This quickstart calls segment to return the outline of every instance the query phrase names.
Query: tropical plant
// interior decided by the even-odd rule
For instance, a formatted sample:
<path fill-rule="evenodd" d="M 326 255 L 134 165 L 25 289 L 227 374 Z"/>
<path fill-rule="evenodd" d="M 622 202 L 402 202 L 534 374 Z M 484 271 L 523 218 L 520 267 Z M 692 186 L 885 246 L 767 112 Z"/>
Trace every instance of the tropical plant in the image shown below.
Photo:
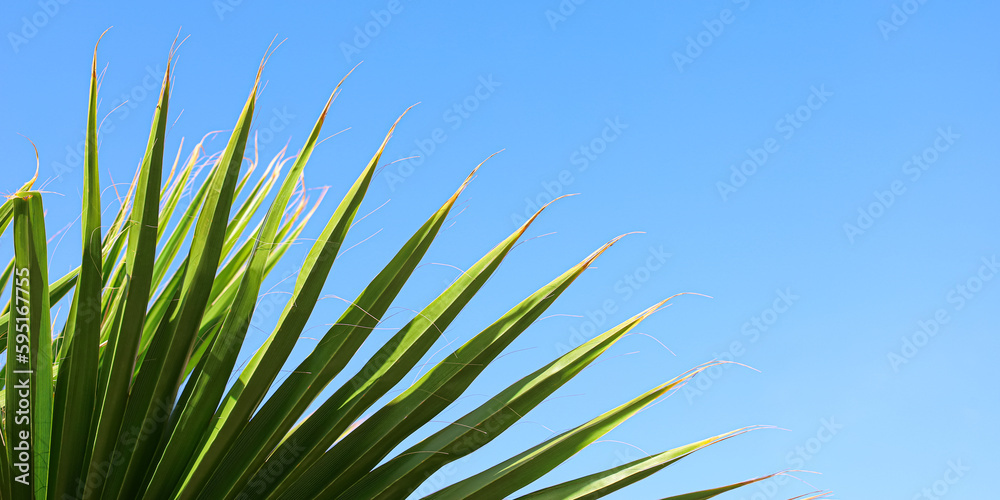
<path fill-rule="evenodd" d="M 240 371 L 236 366 L 263 282 L 300 235 L 319 202 L 308 198 L 302 178 L 339 85 L 335 88 L 297 156 L 281 151 L 251 184 L 258 161 L 245 161 L 264 60 L 223 152 L 206 156 L 203 140 L 186 155 L 180 149 L 163 181 L 173 50 L 169 58 L 144 155 L 126 197 L 109 227 L 102 227 L 98 153 L 98 79 L 96 46 L 90 77 L 82 197 L 82 253 L 79 268 L 50 282 L 42 191 L 32 189 L 38 174 L 0 207 L 0 235 L 12 226 L 14 255 L 0 277 L 0 285 L 11 289 L 11 298 L 0 319 L 0 345 L 6 346 L 3 436 L 0 458 L 0 494 L 4 499 L 263 498 L 395 499 L 408 497 L 434 472 L 494 440 L 667 301 L 659 302 L 518 380 L 482 405 L 400 453 L 391 453 L 443 411 L 617 239 L 604 245 L 521 302 L 430 369 L 386 405 L 365 416 L 412 369 L 497 268 L 538 214 L 489 251 L 393 336 L 352 377 L 306 417 L 305 413 L 360 349 L 422 259 L 472 175 L 427 220 L 352 302 L 311 351 L 282 381 L 278 378 L 307 322 L 375 173 L 395 123 L 310 248 L 275 329 Z M 710 362 L 657 386 L 631 400 L 492 467 L 426 496 L 434 499 L 503 498 L 523 489 L 619 424 L 717 362 Z M 725 433 L 521 496 L 533 499 L 598 498 L 642 479 L 699 450 L 752 429 Z M 755 479 L 669 498 L 690 500 L 707 498 L 766 478 Z M 49 308 L 68 296 L 72 302 L 65 323 L 54 333 Z M 194 181 L 203 169 L 208 172 L 200 185 Z M 193 193 L 186 207 L 181 202 L 185 192 Z"/>

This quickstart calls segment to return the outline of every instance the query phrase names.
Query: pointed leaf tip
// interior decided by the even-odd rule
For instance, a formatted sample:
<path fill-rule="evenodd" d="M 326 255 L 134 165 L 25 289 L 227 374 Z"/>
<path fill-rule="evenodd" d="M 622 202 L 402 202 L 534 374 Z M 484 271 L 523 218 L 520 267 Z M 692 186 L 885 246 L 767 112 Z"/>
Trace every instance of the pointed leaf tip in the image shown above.
<path fill-rule="evenodd" d="M 30 190 L 33 186 L 34 182 L 37 181 L 39 173 L 39 165 L 40 165 L 38 149 L 34 142 L 31 139 L 24 135 L 19 133 L 18 135 L 20 135 L 26 139 L 33 146 L 36 162 L 36 169 L 33 177 L 20 188 L 17 191 L 18 193 Z"/>
<path fill-rule="evenodd" d="M 588 266 L 594 261 L 602 254 L 609 249 L 621 239 L 632 234 L 642 234 L 642 232 L 629 232 L 618 236 L 609 241 L 596 250 L 589 256 L 584 261 L 585 265 Z"/>
<path fill-rule="evenodd" d="M 500 150 L 490 155 L 476 166 L 468 175 L 459 188 L 448 201 L 453 204 L 469 185 L 478 171 L 487 161 L 504 150 Z M 412 105 L 407 111 L 413 107 Z"/>
<path fill-rule="evenodd" d="M 392 135 L 396 127 L 400 122 L 405 115 L 412 109 L 420 103 L 418 102 L 410 106 L 400 114 L 393 124 L 390 128 L 389 131 L 384 139 L 380 149 L 384 149 Z"/>
<path fill-rule="evenodd" d="M 340 87 L 353 72 L 361 64 L 360 62 L 345 74 L 337 84 L 334 89 L 331 93 L 326 104 L 323 109 L 321 113 L 321 119 L 325 118 L 332 104 L 339 92 Z"/>
<path fill-rule="evenodd" d="M 522 225 L 519 230 L 523 234 L 526 230 L 543 211 L 552 204 L 561 199 L 577 195 L 579 193 L 572 193 L 568 194 L 562 195 L 550 201 L 541 207 L 526 221 Z"/>

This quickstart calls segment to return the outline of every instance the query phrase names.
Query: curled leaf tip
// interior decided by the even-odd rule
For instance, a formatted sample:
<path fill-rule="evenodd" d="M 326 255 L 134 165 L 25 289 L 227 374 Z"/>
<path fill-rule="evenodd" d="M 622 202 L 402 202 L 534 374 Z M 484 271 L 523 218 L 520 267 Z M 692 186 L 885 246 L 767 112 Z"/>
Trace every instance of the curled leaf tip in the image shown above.
<path fill-rule="evenodd" d="M 489 160 L 504 150 L 502 149 L 490 155 L 485 159 L 478 164 L 468 175 L 458 190 L 453 196 L 453 199 L 457 199 L 457 198 L 467 187 L 471 182 L 480 168 Z"/>
<path fill-rule="evenodd" d="M 33 177 L 20 188 L 18 189 L 18 193 L 30 190 L 34 183 L 38 179 L 40 162 L 37 147 L 33 141 L 28 137 L 23 134 L 17 133 L 26 139 L 33 146 L 36 162 L 36 169 Z"/>
<path fill-rule="evenodd" d="M 183 28 L 179 26 L 178 32 L 177 32 L 168 53 L 168 71 L 170 65 L 169 63 L 173 58 L 176 52 L 184 42 L 188 39 L 190 35 L 186 36 L 178 43 L 182 29 Z"/>
<path fill-rule="evenodd" d="M 274 35 L 260 63 L 256 74 L 254 87 L 253 90 L 255 94 L 259 86 L 262 73 L 265 66 L 270 57 L 286 39 L 282 40 L 275 45 L 275 40 L 277 40 L 277 34 Z"/>
<path fill-rule="evenodd" d="M 95 60 L 96 58 L 96 54 L 98 46 L 101 40 L 106 33 L 112 28 L 113 28 L 113 25 L 105 29 L 105 31 L 99 36 L 98 40 L 95 44 L 94 52 L 95 56 Z"/>
<path fill-rule="evenodd" d="M 379 151 L 379 155 L 384 150 L 393 134 L 396 127 L 400 122 L 405 115 L 418 104 L 421 104 L 418 102 L 412 105 L 411 105 L 399 115 L 389 130 L 381 145 Z"/>
<path fill-rule="evenodd" d="M 359 62 L 350 70 L 346 73 L 336 85 L 329 97 L 320 115 L 320 120 L 323 120 L 327 114 L 332 104 L 339 92 L 340 87 L 346 80 L 350 75 L 361 63 Z"/>
<path fill-rule="evenodd" d="M 526 221 L 522 225 L 519 229 L 519 232 L 523 234 L 527 229 L 542 212 L 549 206 L 559 200 L 568 197 L 577 195 L 575 193 L 568 194 L 562 195 L 548 202 L 541 207 Z"/>
<path fill-rule="evenodd" d="M 605 244 L 605 248 L 609 248 L 625 237 L 635 234 L 645 234 L 645 232 L 639 231 L 628 232 L 617 236 Z"/>

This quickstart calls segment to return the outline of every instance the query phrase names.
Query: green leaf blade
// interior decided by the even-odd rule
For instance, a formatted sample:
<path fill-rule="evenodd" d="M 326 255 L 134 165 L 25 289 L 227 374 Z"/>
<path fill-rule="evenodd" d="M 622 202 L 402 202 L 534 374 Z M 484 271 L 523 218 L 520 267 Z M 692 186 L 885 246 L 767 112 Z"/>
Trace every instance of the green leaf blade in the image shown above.
<path fill-rule="evenodd" d="M 81 220 L 83 251 L 78 280 L 65 330 L 67 337 L 63 339 L 59 350 L 66 352 L 65 360 L 60 360 L 60 370 L 64 374 L 56 383 L 53 437 L 53 454 L 55 468 L 50 472 L 55 494 L 60 495 L 75 491 L 77 480 L 84 476 L 91 421 L 95 408 L 98 354 L 101 332 L 101 294 L 104 277 L 104 259 L 101 223 L 101 205 L 98 161 L 97 56 L 96 45 L 91 69 L 85 152 L 83 201 Z"/>
<path fill-rule="evenodd" d="M 8 476 L 11 498 L 46 498 L 47 492 L 52 426 L 52 361 L 46 239 L 41 195 L 35 192 L 27 192 L 15 201 L 13 209 L 15 260 L 15 278 L 12 284 L 11 320 L 9 324 L 6 375 L 9 387 L 5 392 L 6 404 L 6 438 L 7 463 L 11 468 Z"/>

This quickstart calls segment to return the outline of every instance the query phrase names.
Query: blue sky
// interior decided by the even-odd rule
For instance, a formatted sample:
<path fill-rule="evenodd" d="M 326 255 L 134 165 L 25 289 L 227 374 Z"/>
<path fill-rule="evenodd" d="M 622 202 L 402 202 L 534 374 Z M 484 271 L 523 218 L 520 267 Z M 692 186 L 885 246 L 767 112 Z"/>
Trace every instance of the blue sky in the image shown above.
<path fill-rule="evenodd" d="M 489 284 L 446 333 L 462 343 L 528 294 L 617 234 L 639 230 L 616 245 L 552 307 L 557 316 L 535 324 L 468 392 L 493 393 L 578 342 L 677 292 L 698 292 L 715 297 L 682 296 L 639 328 L 672 349 L 673 355 L 649 337 L 631 335 L 508 434 L 432 480 L 446 485 L 619 404 L 705 360 L 732 359 L 761 371 L 732 367 L 711 374 L 623 425 L 537 484 L 550 484 L 745 425 L 771 424 L 788 430 L 757 431 L 707 450 L 613 497 L 655 498 L 791 468 L 823 472 L 801 477 L 844 498 L 987 498 L 995 491 L 987 471 L 998 469 L 997 334 L 1000 279 L 994 280 L 1000 220 L 996 83 L 1000 74 L 995 3 L 926 1 L 761 2 L 750 0 L 615 3 L 577 0 L 449 5 L 396 1 L 270 3 L 232 0 L 137 3 L 54 1 L 4 4 L 0 144 L 8 157 L 0 190 L 10 193 L 32 175 L 34 155 L 23 133 L 39 146 L 42 176 L 59 195 L 45 196 L 50 234 L 78 217 L 82 174 L 71 153 L 82 142 L 91 51 L 100 32 L 113 25 L 99 48 L 99 65 L 108 65 L 102 88 L 101 184 L 127 183 L 142 154 L 158 86 L 175 33 L 190 36 L 178 53 L 167 151 L 233 124 L 271 38 L 286 39 L 267 65 L 257 120 L 265 158 L 289 143 L 298 149 L 334 84 L 362 59 L 334 106 L 325 131 L 345 131 L 319 147 L 306 171 L 309 186 L 330 186 L 333 199 L 344 193 L 397 115 L 413 103 L 385 154 L 386 161 L 420 155 L 387 167 L 373 185 L 361 213 L 391 201 L 353 229 L 348 245 L 373 237 L 339 259 L 325 293 L 352 297 L 478 162 L 497 151 L 462 198 L 465 209 L 439 238 L 426 260 L 465 268 L 514 229 L 526 210 L 559 194 L 582 193 L 557 203 L 529 230 L 529 236 L 549 235 L 518 246 Z M 399 306 L 420 309 L 456 276 L 453 268 L 425 265 L 399 299 Z M 790 498 L 813 488 L 793 482 L 740 490 L 722 499 Z M 78 225 L 50 251 L 54 275 L 78 265 Z M 326 299 L 311 319 L 314 326 L 334 321 L 343 305 Z M 271 281 L 294 272 L 307 247 L 301 244 Z M 471 396 L 441 415 L 442 423 L 480 404 Z M 330 199 L 308 231 L 318 232 L 337 201 Z M 377 348 L 374 335 L 361 353 Z"/>

